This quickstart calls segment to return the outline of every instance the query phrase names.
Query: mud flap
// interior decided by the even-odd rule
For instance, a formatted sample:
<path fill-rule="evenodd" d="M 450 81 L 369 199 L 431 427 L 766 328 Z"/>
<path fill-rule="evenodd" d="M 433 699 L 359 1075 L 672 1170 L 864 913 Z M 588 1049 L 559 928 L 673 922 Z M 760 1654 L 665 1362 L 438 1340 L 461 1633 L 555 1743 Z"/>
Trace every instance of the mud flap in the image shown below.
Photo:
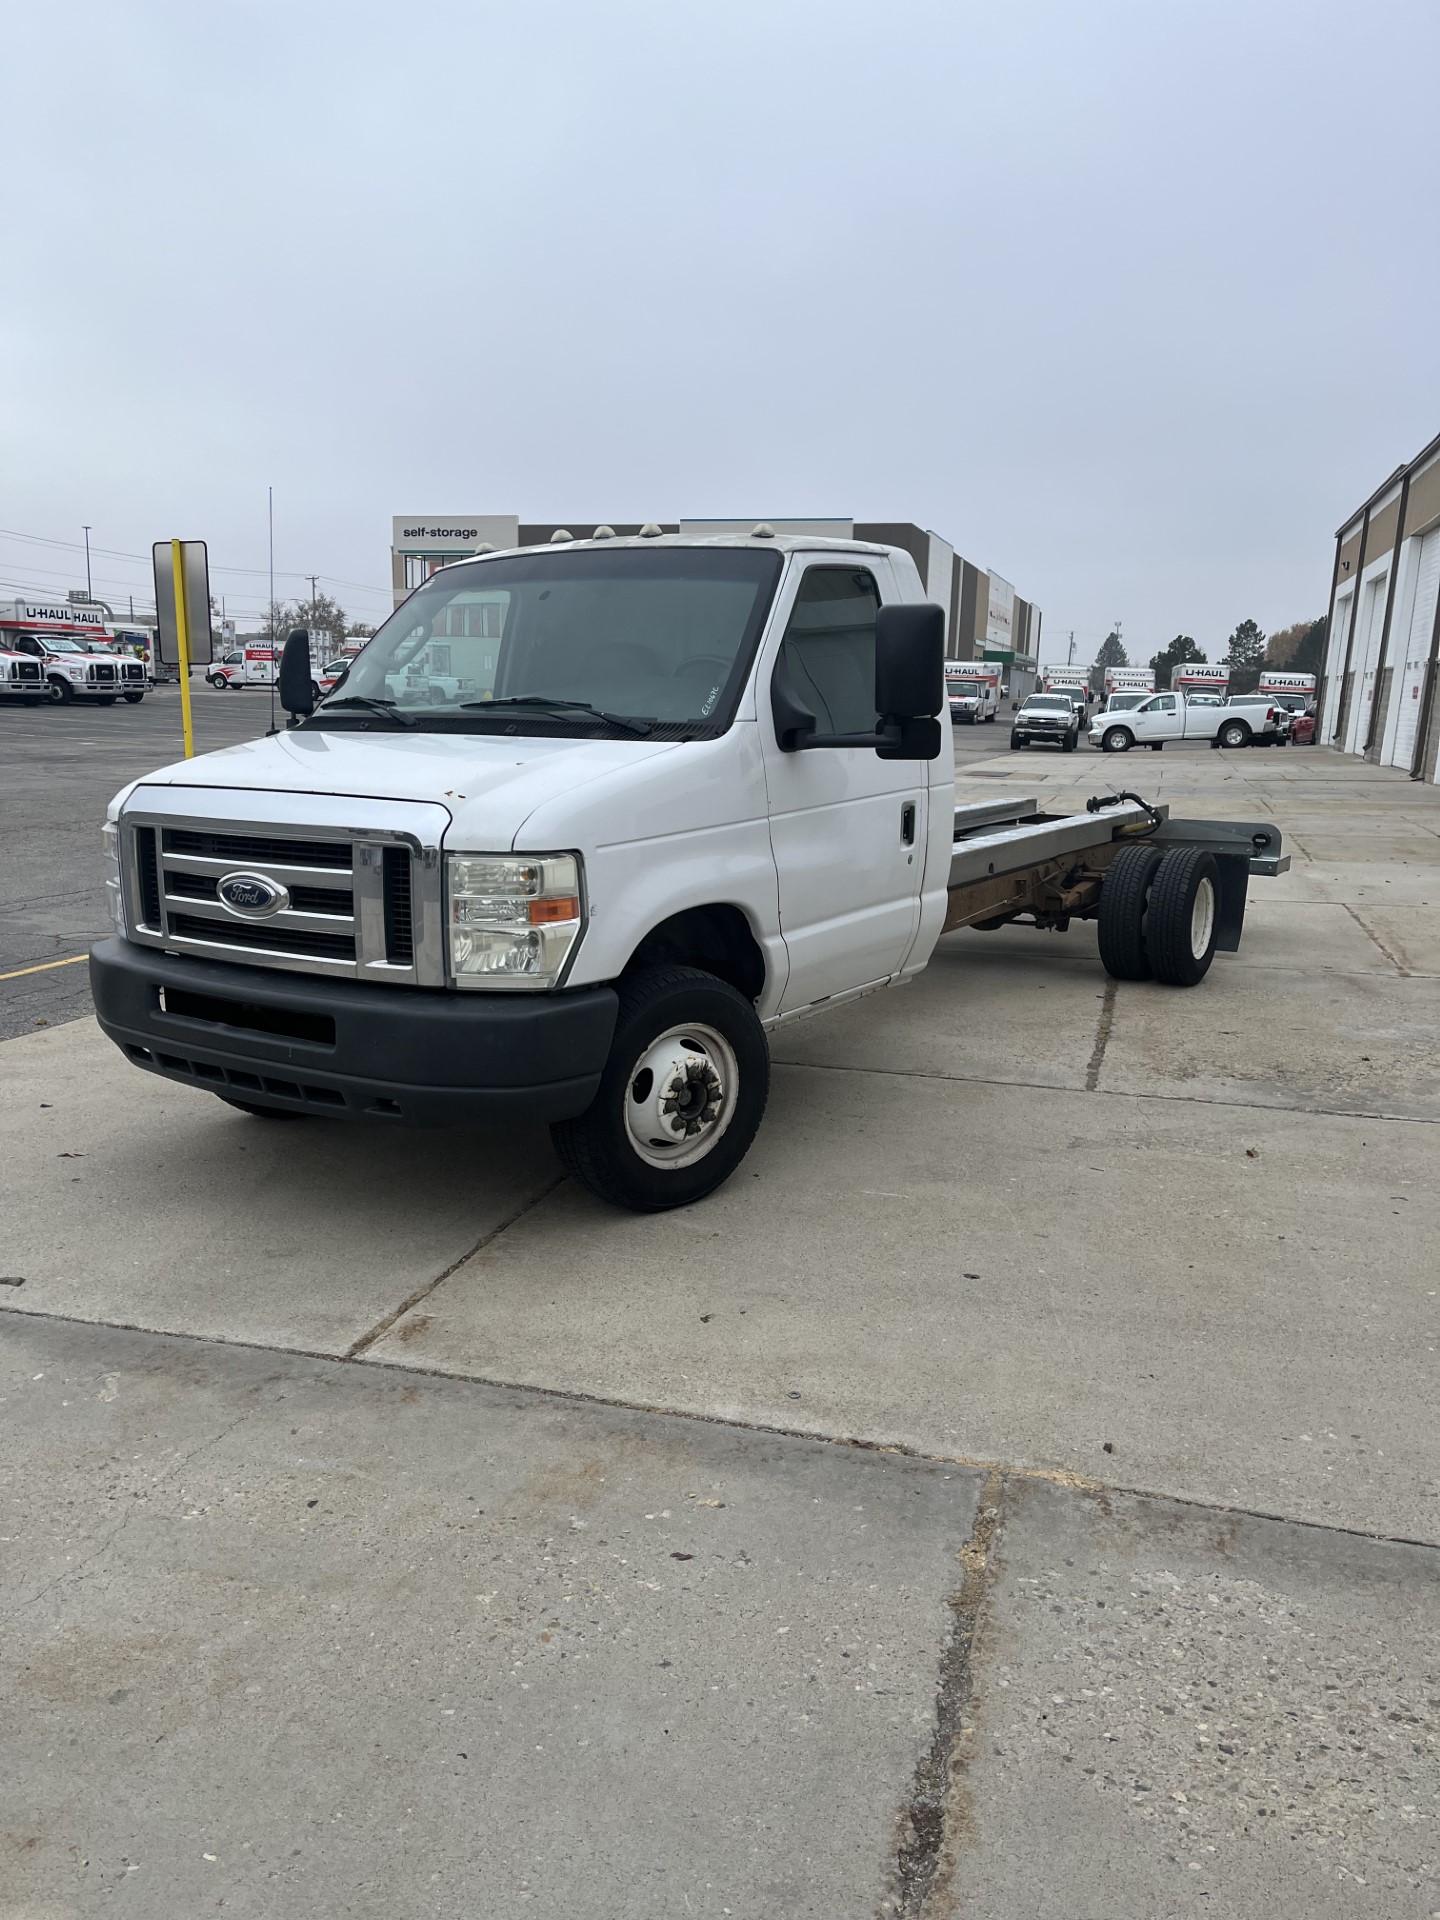
<path fill-rule="evenodd" d="M 1217 929 L 1215 945 L 1217 951 L 1235 952 L 1240 944 L 1248 893 L 1249 861 L 1244 855 L 1216 853 L 1220 883 L 1217 907 Z"/>

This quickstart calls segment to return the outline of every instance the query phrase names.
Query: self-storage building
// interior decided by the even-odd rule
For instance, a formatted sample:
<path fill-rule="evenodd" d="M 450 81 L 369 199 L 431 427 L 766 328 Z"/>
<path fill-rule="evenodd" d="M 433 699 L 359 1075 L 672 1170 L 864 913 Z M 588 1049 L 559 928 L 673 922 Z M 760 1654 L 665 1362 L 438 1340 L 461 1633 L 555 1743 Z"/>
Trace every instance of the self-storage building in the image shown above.
<path fill-rule="evenodd" d="M 1378 764 L 1394 766 L 1434 783 L 1440 754 L 1440 715 L 1437 711 L 1437 659 L 1440 655 L 1440 437 L 1436 437 L 1409 463 L 1397 469 L 1352 515 L 1337 532 L 1327 643 L 1319 695 L 1318 739 Z"/>

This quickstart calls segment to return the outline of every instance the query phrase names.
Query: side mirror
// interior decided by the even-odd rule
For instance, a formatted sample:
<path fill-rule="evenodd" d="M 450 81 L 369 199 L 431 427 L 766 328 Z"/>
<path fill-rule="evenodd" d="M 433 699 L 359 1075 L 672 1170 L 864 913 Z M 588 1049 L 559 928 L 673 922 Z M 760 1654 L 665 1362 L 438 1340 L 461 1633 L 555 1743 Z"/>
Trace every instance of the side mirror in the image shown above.
<path fill-rule="evenodd" d="M 280 701 L 284 709 L 293 716 L 311 714 L 314 709 L 314 703 L 309 633 L 303 629 L 296 629 L 290 633 L 283 647 L 278 680 Z"/>
<path fill-rule="evenodd" d="M 876 626 L 875 697 L 883 743 L 876 743 L 877 757 L 889 760 L 930 760 L 939 756 L 944 739 L 937 717 L 945 703 L 944 662 L 944 612 L 938 605 L 885 605 L 878 610 Z"/>

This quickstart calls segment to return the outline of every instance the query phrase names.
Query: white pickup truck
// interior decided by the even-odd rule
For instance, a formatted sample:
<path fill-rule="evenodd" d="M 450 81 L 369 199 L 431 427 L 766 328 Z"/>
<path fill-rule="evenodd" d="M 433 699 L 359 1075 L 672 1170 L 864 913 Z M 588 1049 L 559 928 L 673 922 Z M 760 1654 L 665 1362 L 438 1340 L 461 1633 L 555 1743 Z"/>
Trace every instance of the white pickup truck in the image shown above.
<path fill-rule="evenodd" d="M 1264 702 L 1247 702 L 1240 708 L 1210 703 L 1208 699 L 1188 700 L 1181 692 L 1168 692 L 1155 694 L 1120 715 L 1106 711 L 1096 716 L 1089 729 L 1090 744 L 1108 752 L 1122 752 L 1138 745 L 1160 751 L 1168 741 L 1203 740 L 1220 747 L 1237 748 L 1254 744 L 1274 744 L 1280 737 L 1275 710 Z"/>
<path fill-rule="evenodd" d="M 306 635 L 287 641 L 279 676 L 292 729 L 165 768 L 122 789 L 103 833 L 114 935 L 93 948 L 90 973 L 101 1026 L 134 1064 L 259 1116 L 346 1117 L 393 1125 L 544 1119 L 567 1169 L 605 1199 L 647 1211 L 695 1202 L 735 1170 L 760 1126 L 769 1084 L 768 1032 L 918 974 L 946 931 L 1023 919 L 1051 929 L 1096 917 L 1103 962 L 1117 977 L 1193 985 L 1240 936 L 1249 877 L 1289 865 L 1269 823 L 1180 822 L 1128 795 L 1054 818 L 1018 798 L 957 809 L 942 656 L 944 621 L 902 548 L 757 531 L 750 538 L 614 537 L 483 555 L 438 572 L 400 607 L 317 709 Z M 456 701 L 397 695 L 407 662 L 442 635 L 466 694 Z"/>

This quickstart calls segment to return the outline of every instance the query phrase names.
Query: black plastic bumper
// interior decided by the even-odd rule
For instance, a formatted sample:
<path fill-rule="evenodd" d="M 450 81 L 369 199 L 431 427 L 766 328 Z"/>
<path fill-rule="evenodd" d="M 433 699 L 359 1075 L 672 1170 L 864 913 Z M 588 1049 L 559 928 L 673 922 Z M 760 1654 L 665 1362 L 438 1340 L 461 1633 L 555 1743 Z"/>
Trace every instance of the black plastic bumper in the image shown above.
<path fill-rule="evenodd" d="M 539 994 L 463 993 L 380 986 L 189 959 L 110 938 L 92 948 L 89 973 L 100 1026 L 134 1064 L 165 1077 L 254 1104 L 344 1118 L 423 1126 L 457 1126 L 502 1119 L 551 1121 L 577 1116 L 594 1098 L 615 1026 L 618 995 L 608 986 Z"/>

